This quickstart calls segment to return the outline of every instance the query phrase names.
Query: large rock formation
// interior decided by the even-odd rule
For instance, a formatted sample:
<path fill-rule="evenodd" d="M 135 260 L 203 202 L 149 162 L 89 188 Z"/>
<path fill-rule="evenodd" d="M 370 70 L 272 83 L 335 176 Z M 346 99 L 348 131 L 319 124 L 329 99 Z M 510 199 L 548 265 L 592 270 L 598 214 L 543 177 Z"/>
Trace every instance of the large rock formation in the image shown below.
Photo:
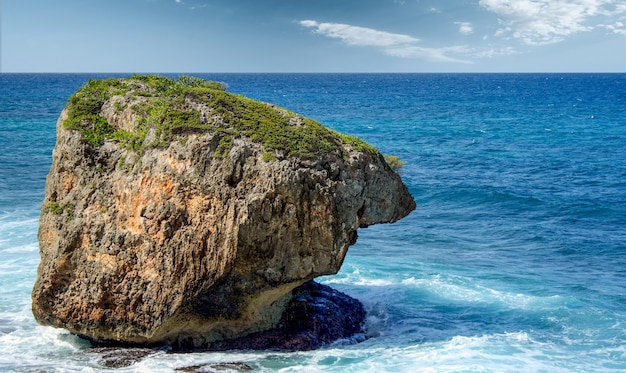
<path fill-rule="evenodd" d="M 318 276 L 337 273 L 349 246 L 357 240 L 357 228 L 373 224 L 398 221 L 416 207 L 398 174 L 391 169 L 377 150 L 356 138 L 341 135 L 286 110 L 225 92 L 220 85 L 187 77 L 176 81 L 154 76 L 136 76 L 129 79 L 93 80 L 71 97 L 59 119 L 52 166 L 47 178 L 39 231 L 41 261 L 33 294 L 33 313 L 40 323 L 64 328 L 94 341 L 140 345 L 171 345 L 199 347 L 268 330 L 280 324 L 284 309 L 292 299 L 292 290 Z"/>

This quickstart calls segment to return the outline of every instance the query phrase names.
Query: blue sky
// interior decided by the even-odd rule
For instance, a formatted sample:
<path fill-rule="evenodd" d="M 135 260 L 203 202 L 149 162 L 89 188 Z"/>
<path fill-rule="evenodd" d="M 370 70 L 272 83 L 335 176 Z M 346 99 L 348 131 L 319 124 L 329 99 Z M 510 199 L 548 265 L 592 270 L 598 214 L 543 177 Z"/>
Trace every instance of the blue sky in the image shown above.
<path fill-rule="evenodd" d="M 3 72 L 622 72 L 626 71 L 626 0 L 264 0 L 1 0 L 1 66 Z"/>

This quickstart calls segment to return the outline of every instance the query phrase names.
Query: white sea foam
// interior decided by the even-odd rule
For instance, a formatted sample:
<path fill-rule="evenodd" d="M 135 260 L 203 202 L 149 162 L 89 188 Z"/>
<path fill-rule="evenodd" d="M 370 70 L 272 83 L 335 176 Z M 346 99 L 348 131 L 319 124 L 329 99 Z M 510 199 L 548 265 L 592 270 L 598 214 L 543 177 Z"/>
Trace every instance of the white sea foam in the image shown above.
<path fill-rule="evenodd" d="M 610 368 L 594 366 L 587 361 L 577 361 L 558 346 L 536 341 L 524 332 L 518 332 L 470 337 L 458 336 L 445 341 L 418 344 L 394 343 L 392 348 L 373 339 L 356 346 L 329 348 L 308 352 L 286 353 L 213 353 L 177 354 L 155 353 L 129 367 L 116 369 L 117 372 L 169 372 L 186 367 L 237 362 L 251 366 L 254 371 L 265 372 L 453 372 L 539 372 L 611 371 Z M 82 353 L 75 343 L 67 342 L 62 331 L 44 331 L 40 339 L 15 340 L 9 341 L 20 345 L 30 344 L 31 351 L 11 351 L 11 355 L 20 354 L 26 359 L 36 359 L 24 364 L 11 363 L 14 368 L 28 371 L 30 367 L 52 367 L 49 371 L 62 372 L 88 371 L 93 372 L 107 372 L 97 354 Z M 65 359 L 59 351 L 52 351 L 59 348 L 64 349 Z M 0 369 L 7 360 L 0 357 Z M 63 367 L 59 362 L 54 366 L 54 361 L 63 361 Z"/>
<path fill-rule="evenodd" d="M 575 362 L 569 362 L 559 349 L 533 340 L 525 332 L 470 337 L 455 337 L 446 341 L 423 344 L 411 344 L 387 348 L 375 342 L 366 342 L 353 348 L 330 348 L 308 352 L 273 354 L 211 354 L 191 356 L 180 356 L 158 355 L 148 359 L 134 367 L 134 371 L 143 372 L 150 371 L 161 372 L 191 364 L 205 364 L 229 361 L 241 361 L 253 367 L 255 371 L 270 372 L 411 372 L 527 372 L 572 372 L 581 367 Z"/>
<path fill-rule="evenodd" d="M 17 245 L 11 246 L 4 250 L 5 253 L 29 253 L 38 252 L 38 244 L 34 243 L 27 243 L 29 244 Z"/>
<path fill-rule="evenodd" d="M 363 274 L 359 268 L 353 268 L 352 270 L 348 269 L 344 269 L 339 275 L 321 278 L 320 281 L 326 284 L 332 284 L 353 285 L 358 286 L 381 287 L 395 285 L 394 281 L 388 278 L 376 277 L 367 274 Z"/>
<path fill-rule="evenodd" d="M 426 291 L 432 296 L 456 302 L 497 304 L 508 308 L 519 309 L 526 309 L 540 307 L 554 307 L 562 302 L 562 298 L 558 295 L 544 296 L 535 296 L 519 293 L 512 293 L 493 289 L 477 283 L 470 279 L 451 276 L 444 278 L 440 275 L 435 275 L 425 278 L 417 279 L 413 277 L 400 281 L 404 285 L 411 286 Z"/>
<path fill-rule="evenodd" d="M 7 232 L 13 232 L 23 230 L 28 231 L 28 233 L 32 233 L 30 228 L 36 227 L 38 223 L 38 217 L 33 215 L 33 211 L 6 211 L 4 212 L 0 212 L 0 231 Z"/>
<path fill-rule="evenodd" d="M 27 371 L 31 367 L 39 367 L 51 365 L 61 368 L 60 359 L 70 366 L 79 362 L 82 366 L 82 361 L 72 362 L 72 356 L 81 350 L 84 345 L 77 337 L 71 336 L 68 332 L 48 327 L 43 327 L 36 324 L 31 315 L 25 318 L 16 315 L 13 320 L 15 326 L 14 330 L 4 334 L 0 334 L 0 349 L 4 352 L 0 357 L 0 371 L 4 371 L 2 367 L 12 367 L 17 371 Z"/>
<path fill-rule="evenodd" d="M 428 298 L 432 299 L 436 298 L 452 302 L 458 302 L 480 304 L 492 304 L 511 309 L 522 309 L 551 308 L 561 306 L 565 300 L 559 295 L 539 296 L 509 292 L 493 289 L 479 283 L 472 279 L 456 276 L 443 276 L 439 274 L 431 275 L 421 278 L 411 277 L 402 279 L 386 278 L 376 278 L 364 275 L 358 269 L 350 272 L 326 279 L 322 282 L 327 284 L 342 285 L 348 285 L 352 287 L 356 287 L 355 291 L 358 292 L 358 287 L 370 287 L 367 291 L 370 299 L 372 295 L 383 297 L 388 296 L 403 288 L 410 288 L 419 290 L 426 293 Z M 374 288 L 386 287 L 379 292 Z"/>
<path fill-rule="evenodd" d="M 324 283 L 329 284 L 347 284 L 359 286 L 366 286 L 379 287 L 390 286 L 395 284 L 394 282 L 386 279 L 375 279 L 362 277 L 358 279 L 348 277 L 346 278 L 339 278 L 335 279 L 325 280 Z"/>

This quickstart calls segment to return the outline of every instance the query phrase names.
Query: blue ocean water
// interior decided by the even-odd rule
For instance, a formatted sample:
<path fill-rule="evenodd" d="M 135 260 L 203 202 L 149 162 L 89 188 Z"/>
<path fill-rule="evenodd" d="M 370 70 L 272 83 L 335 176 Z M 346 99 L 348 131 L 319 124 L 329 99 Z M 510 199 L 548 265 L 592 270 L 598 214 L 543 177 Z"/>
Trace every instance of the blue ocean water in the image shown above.
<path fill-rule="evenodd" d="M 363 301 L 368 312 L 367 333 L 371 338 L 357 345 L 345 340 L 317 351 L 295 353 L 249 352 L 182 354 L 157 353 L 119 372 L 167 372 L 183 367 L 233 361 L 246 363 L 258 372 L 623 372 L 626 366 L 626 74 L 196 74 L 201 77 L 227 83 L 230 91 L 273 103 L 318 120 L 332 128 L 362 138 L 378 147 L 383 153 L 397 155 L 407 163 L 400 172 L 419 206 L 416 211 L 396 224 L 376 226 L 360 230 L 358 243 L 351 248 L 339 274 L 319 279 Z M 88 79 L 113 76 L 104 74 L 0 74 L 0 352 L 0 372 L 101 372 L 106 370 L 98 356 L 84 352 L 89 345 L 64 331 L 37 325 L 30 311 L 30 294 L 39 260 L 37 236 L 39 210 L 55 140 L 55 122 L 68 97 Z"/>

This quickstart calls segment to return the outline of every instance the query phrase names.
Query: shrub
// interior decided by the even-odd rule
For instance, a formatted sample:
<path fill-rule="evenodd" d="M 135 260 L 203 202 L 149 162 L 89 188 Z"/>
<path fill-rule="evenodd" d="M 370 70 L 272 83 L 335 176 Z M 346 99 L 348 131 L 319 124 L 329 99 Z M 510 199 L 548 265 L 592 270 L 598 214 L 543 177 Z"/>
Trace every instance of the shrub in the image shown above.
<path fill-rule="evenodd" d="M 232 137 L 228 136 L 223 136 L 220 140 L 218 145 L 214 153 L 214 156 L 218 158 L 222 158 L 226 157 L 232 148 L 234 144 L 234 141 Z"/>
<path fill-rule="evenodd" d="M 262 156 L 262 160 L 266 162 L 273 162 L 277 160 L 277 157 L 275 153 L 273 152 L 265 152 Z"/>
<path fill-rule="evenodd" d="M 48 206 L 49 212 L 53 214 L 54 215 L 58 215 L 62 214 L 64 209 L 63 208 L 58 202 L 52 202 L 48 204 Z"/>
<path fill-rule="evenodd" d="M 74 218 L 74 211 L 75 207 L 74 204 L 69 203 L 67 204 L 60 204 L 57 202 L 50 202 L 48 205 L 48 211 L 54 215 L 61 215 L 65 213 L 68 219 L 71 220 Z"/>
<path fill-rule="evenodd" d="M 398 156 L 387 155 L 383 155 L 386 162 L 390 167 L 392 170 L 397 171 L 401 168 L 407 163 L 405 162 L 400 160 Z"/>

